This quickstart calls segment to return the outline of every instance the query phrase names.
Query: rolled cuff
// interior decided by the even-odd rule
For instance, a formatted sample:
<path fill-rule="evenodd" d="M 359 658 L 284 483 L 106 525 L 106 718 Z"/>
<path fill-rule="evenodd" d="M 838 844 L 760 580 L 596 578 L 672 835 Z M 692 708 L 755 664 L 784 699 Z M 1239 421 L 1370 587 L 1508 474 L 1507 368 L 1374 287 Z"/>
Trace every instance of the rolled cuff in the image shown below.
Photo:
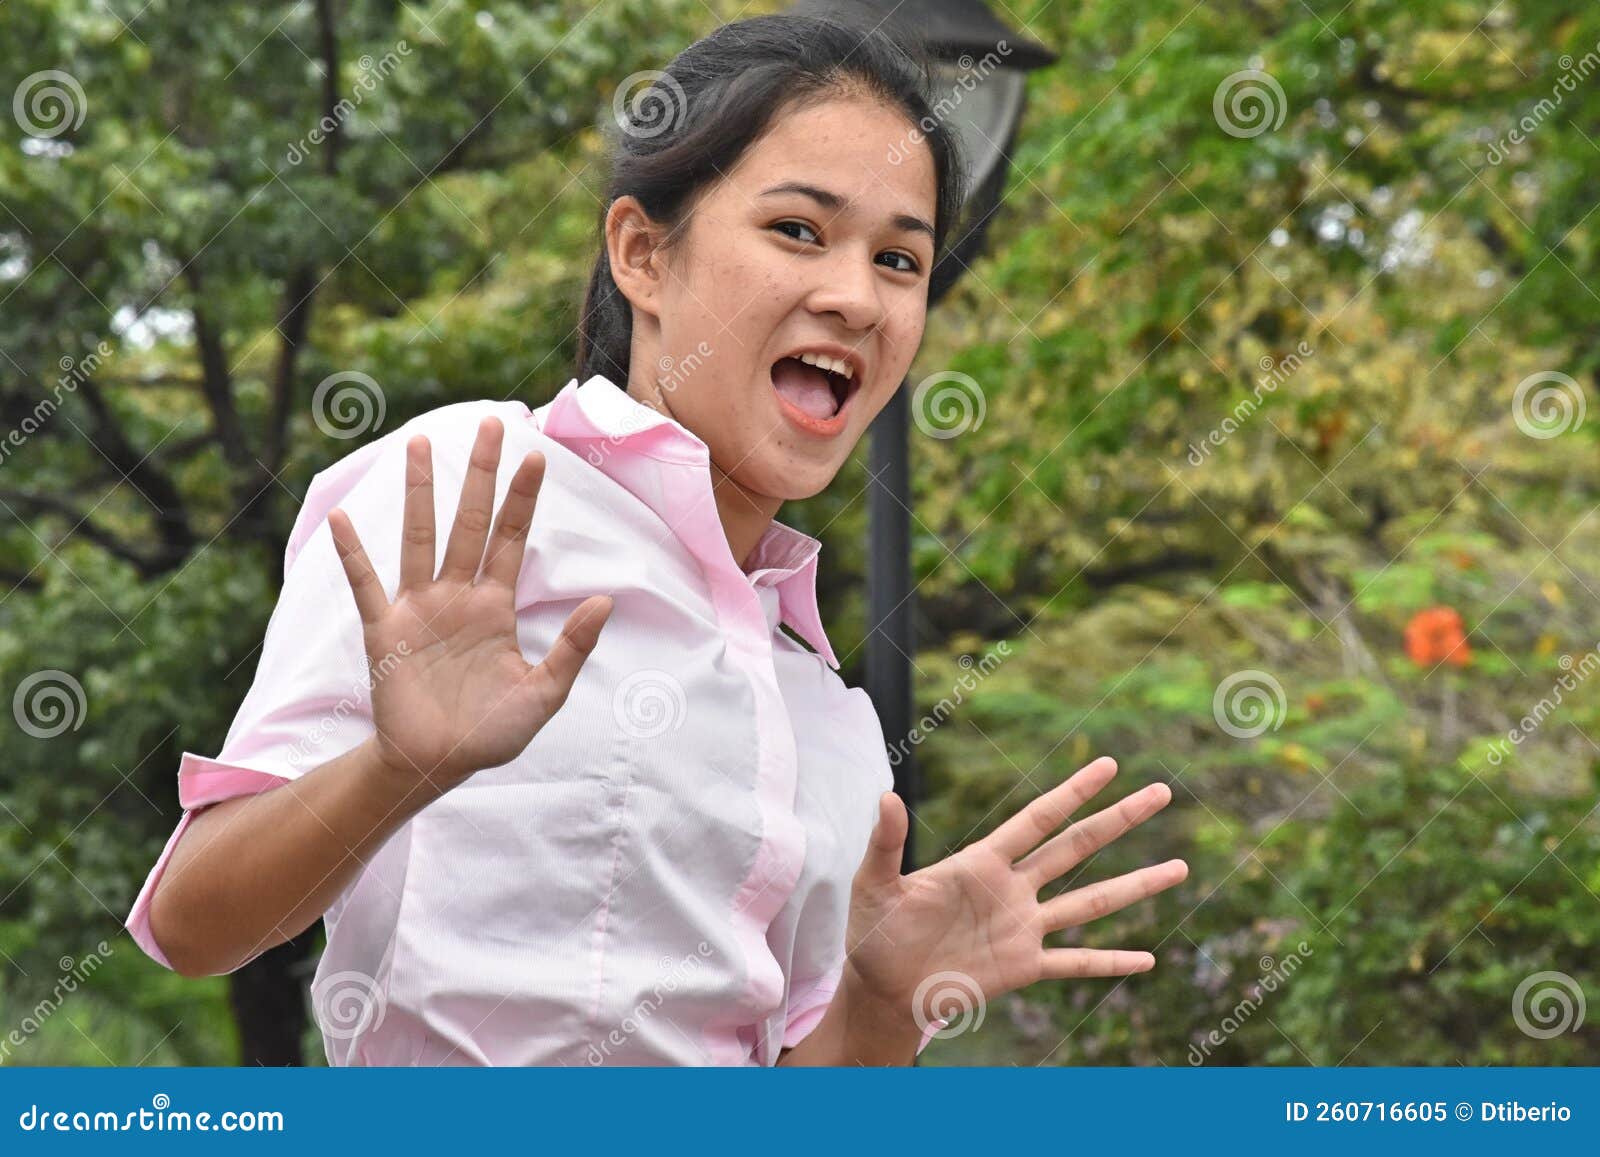
<path fill-rule="evenodd" d="M 143 885 L 125 922 L 125 927 L 139 947 L 156 962 L 169 969 L 173 967 L 150 931 L 149 912 L 152 897 L 176 847 L 198 810 L 213 803 L 240 796 L 256 794 L 290 783 L 291 777 L 184 752 L 179 769 L 179 800 L 184 813 Z"/>

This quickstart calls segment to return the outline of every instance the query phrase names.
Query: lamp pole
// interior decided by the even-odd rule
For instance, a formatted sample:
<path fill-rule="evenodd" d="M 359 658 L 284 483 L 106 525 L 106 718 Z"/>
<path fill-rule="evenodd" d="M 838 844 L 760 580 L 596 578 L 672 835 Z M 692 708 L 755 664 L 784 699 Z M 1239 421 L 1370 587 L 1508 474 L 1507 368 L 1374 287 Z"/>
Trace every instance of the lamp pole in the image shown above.
<path fill-rule="evenodd" d="M 968 165 L 963 218 L 949 247 L 930 275 L 928 307 L 931 311 L 981 251 L 984 235 L 999 203 L 1009 171 L 1010 157 L 1025 106 L 1026 73 L 1054 62 L 1057 55 L 1033 40 L 1016 35 L 979 0 L 800 0 L 791 10 L 802 14 L 832 16 L 869 28 L 897 25 L 923 41 L 942 66 L 933 95 L 938 109 L 945 110 Z M 903 853 L 902 871 L 915 869 L 916 810 L 923 797 L 914 746 L 903 743 L 913 730 L 914 698 L 911 671 L 915 645 L 911 545 L 910 418 L 912 389 L 909 377 L 877 416 L 869 432 L 867 591 L 868 636 L 865 646 L 865 686 L 875 706 L 887 742 L 906 747 L 894 765 L 894 785 L 912 818 Z"/>

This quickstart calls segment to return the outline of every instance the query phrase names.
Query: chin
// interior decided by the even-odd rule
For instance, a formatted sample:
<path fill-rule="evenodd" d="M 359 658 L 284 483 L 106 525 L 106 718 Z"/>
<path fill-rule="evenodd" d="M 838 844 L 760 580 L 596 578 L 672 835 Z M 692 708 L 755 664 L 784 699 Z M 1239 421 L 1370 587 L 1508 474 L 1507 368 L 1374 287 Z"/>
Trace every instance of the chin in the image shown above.
<path fill-rule="evenodd" d="M 827 488 L 838 473 L 839 466 L 791 456 L 776 458 L 762 465 L 759 480 L 748 484 L 751 489 L 785 501 L 797 501 L 813 497 Z"/>

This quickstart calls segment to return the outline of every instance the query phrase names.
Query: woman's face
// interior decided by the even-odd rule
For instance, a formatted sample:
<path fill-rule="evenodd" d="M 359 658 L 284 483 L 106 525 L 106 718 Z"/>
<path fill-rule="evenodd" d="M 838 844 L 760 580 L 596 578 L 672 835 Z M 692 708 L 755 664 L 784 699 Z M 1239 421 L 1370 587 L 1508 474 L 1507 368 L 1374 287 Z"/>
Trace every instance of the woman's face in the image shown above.
<path fill-rule="evenodd" d="M 663 409 L 707 444 L 717 470 L 757 501 L 809 498 L 828 485 L 868 426 L 903 380 L 923 336 L 933 247 L 936 178 L 929 149 L 911 142 L 913 125 L 898 110 L 866 97 L 843 97 L 780 114 L 726 176 L 701 191 L 680 237 L 654 275 L 618 277 L 618 283 L 636 307 L 629 390 Z M 831 374 L 792 355 L 821 355 Z"/>

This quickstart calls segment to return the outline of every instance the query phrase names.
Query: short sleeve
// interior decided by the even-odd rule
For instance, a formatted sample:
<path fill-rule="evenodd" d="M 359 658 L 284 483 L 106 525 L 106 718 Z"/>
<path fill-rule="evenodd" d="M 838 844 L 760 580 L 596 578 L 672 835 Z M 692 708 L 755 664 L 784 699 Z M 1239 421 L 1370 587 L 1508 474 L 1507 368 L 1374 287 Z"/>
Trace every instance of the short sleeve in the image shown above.
<path fill-rule="evenodd" d="M 273 790 L 356 747 L 373 733 L 369 676 L 361 622 L 326 517 L 335 506 L 346 511 L 390 600 L 397 594 L 407 441 L 420 432 L 430 438 L 439 553 L 442 557 L 479 420 L 493 412 L 508 424 L 527 410 L 517 404 L 486 401 L 441 407 L 348 454 L 312 479 L 286 546 L 283 585 L 264 635 L 255 677 L 215 757 L 184 751 L 178 771 L 178 795 L 183 815 L 138 894 L 125 925 L 140 948 L 164 967 L 173 967 L 149 930 L 149 908 L 156 886 L 197 811 L 221 800 Z M 518 463 L 502 452 L 501 493 Z"/>
<path fill-rule="evenodd" d="M 825 1014 L 842 979 L 843 964 L 842 960 L 823 977 L 797 994 L 792 993 L 788 1005 L 786 1027 L 781 1047 L 786 1049 L 795 1046 L 814 1030 Z M 937 1033 L 947 1026 L 948 1021 L 942 1018 L 929 1023 L 915 1052 L 920 1055 Z"/>

